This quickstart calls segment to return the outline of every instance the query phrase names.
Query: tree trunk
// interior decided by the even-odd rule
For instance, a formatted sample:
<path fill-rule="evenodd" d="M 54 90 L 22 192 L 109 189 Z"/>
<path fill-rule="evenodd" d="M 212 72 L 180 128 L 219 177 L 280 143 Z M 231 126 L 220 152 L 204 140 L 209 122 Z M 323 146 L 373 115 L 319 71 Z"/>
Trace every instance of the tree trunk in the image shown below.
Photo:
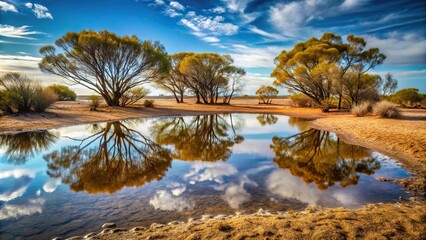
<path fill-rule="evenodd" d="M 338 108 L 339 111 L 341 109 L 342 95 L 343 94 L 339 94 Z"/>
<path fill-rule="evenodd" d="M 184 97 L 184 95 L 182 92 L 180 95 L 180 103 L 183 103 L 184 102 L 184 98 L 183 100 Z"/>

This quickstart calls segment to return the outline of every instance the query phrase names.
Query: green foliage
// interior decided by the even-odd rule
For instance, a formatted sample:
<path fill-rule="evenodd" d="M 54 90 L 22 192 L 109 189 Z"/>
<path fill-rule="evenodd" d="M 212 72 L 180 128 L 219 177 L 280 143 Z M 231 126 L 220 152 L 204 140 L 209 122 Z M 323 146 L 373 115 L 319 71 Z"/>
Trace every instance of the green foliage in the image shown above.
<path fill-rule="evenodd" d="M 90 110 L 92 111 L 96 111 L 100 106 L 100 98 L 101 100 L 100 96 L 96 95 L 92 95 L 88 97 L 90 98 L 89 99 L 90 103 L 89 102 Z"/>
<path fill-rule="evenodd" d="M 55 84 L 48 87 L 50 89 L 58 96 L 58 100 L 61 101 L 75 101 L 77 96 L 75 92 L 73 91 L 68 87 L 64 85 Z"/>
<path fill-rule="evenodd" d="M 57 100 L 57 95 L 52 91 L 47 89 L 43 89 L 36 81 L 30 79 L 25 76 L 18 73 L 8 73 L 0 78 L 0 87 L 4 89 L 1 90 L 0 103 L 0 110 L 4 113 L 9 114 L 19 112 L 28 112 L 32 111 L 41 112 L 45 111 L 49 106 Z"/>
<path fill-rule="evenodd" d="M 276 97 L 278 95 L 279 91 L 275 88 L 271 86 L 265 86 L 263 85 L 257 89 L 256 94 L 257 95 L 259 100 L 261 100 L 263 104 L 270 104 L 272 103 L 272 99 Z"/>
<path fill-rule="evenodd" d="M 397 88 L 398 84 L 397 80 L 392 77 L 394 76 L 390 73 L 387 73 L 385 77 L 385 79 L 382 85 L 382 96 L 386 97 L 387 96 L 388 96 L 394 92 L 395 92 L 396 88 Z"/>
<path fill-rule="evenodd" d="M 360 117 L 364 116 L 373 111 L 373 104 L 370 102 L 364 102 L 360 104 L 353 107 L 352 106 L 351 112 L 354 116 L 359 117 Z"/>
<path fill-rule="evenodd" d="M 421 94 L 420 94 L 418 89 L 416 88 L 407 88 L 399 90 L 392 95 L 390 97 L 391 101 L 395 103 L 400 104 L 404 106 L 410 107 L 420 103 L 424 98 L 425 97 Z"/>
<path fill-rule="evenodd" d="M 313 100 L 304 94 L 302 93 L 298 93 L 290 96 L 290 98 L 295 105 L 299 107 L 312 107 L 319 106 Z"/>
<path fill-rule="evenodd" d="M 145 100 L 144 103 L 144 107 L 153 108 L 154 106 L 154 100 Z"/>
<path fill-rule="evenodd" d="M 170 66 L 164 47 L 159 42 L 141 41 L 135 36 L 119 36 L 115 34 L 104 30 L 99 32 L 82 30 L 81 32 L 70 32 L 54 42 L 63 53 L 56 53 L 54 46 L 46 46 L 40 49 L 40 53 L 44 56 L 39 66 L 42 71 L 54 74 L 65 78 L 75 83 L 85 86 L 99 95 L 103 97 L 106 102 L 109 106 L 118 106 L 123 102 L 122 98 L 135 87 L 145 83 L 149 83 L 156 77 L 167 72 Z"/>
<path fill-rule="evenodd" d="M 280 55 L 275 58 L 275 62 L 276 66 L 271 76 L 275 78 L 274 84 L 280 86 L 284 85 L 289 89 L 294 91 L 303 93 L 319 105 L 328 104 L 330 98 L 334 96 L 338 96 L 338 107 L 345 98 L 352 105 L 366 100 L 365 98 L 374 91 L 378 91 L 378 86 L 379 78 L 367 74 L 367 71 L 374 68 L 385 60 L 386 56 L 381 53 L 378 48 L 365 49 L 367 44 L 363 38 L 349 35 L 346 42 L 342 41 L 340 36 L 330 33 L 325 33 L 321 39 L 312 38 L 304 42 L 299 42 L 289 51 L 282 51 Z M 328 110 L 329 106 L 325 105 L 322 110 Z"/>
<path fill-rule="evenodd" d="M 377 104 L 374 107 L 373 111 L 374 115 L 378 116 L 382 118 L 399 118 L 401 115 L 397 105 L 387 101 L 382 101 Z"/>

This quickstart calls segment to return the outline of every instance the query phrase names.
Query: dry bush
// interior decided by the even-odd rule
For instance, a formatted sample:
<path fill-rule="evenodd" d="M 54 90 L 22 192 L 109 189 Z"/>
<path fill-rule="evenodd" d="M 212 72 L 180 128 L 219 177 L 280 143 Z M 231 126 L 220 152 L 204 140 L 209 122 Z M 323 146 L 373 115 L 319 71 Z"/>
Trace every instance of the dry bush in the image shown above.
<path fill-rule="evenodd" d="M 91 111 L 96 111 L 99 106 L 100 108 L 100 96 L 95 95 L 91 95 L 90 97 L 89 95 L 90 104 L 89 102 L 90 110 Z"/>
<path fill-rule="evenodd" d="M 290 98 L 295 105 L 299 107 L 315 107 L 317 104 L 310 98 L 309 97 L 302 93 L 298 93 L 298 94 L 291 95 Z"/>
<path fill-rule="evenodd" d="M 145 100 L 144 103 L 144 107 L 146 107 L 150 108 L 154 107 L 154 100 Z"/>
<path fill-rule="evenodd" d="M 373 108 L 373 104 L 370 102 L 364 102 L 360 104 L 356 106 L 355 106 L 351 109 L 351 113 L 355 116 L 357 117 L 361 117 L 367 115 L 367 114 L 372 112 Z"/>
<path fill-rule="evenodd" d="M 34 91 L 32 102 L 33 110 L 36 112 L 43 112 L 52 104 L 58 100 L 58 96 L 51 88 L 47 88 L 37 87 Z"/>
<path fill-rule="evenodd" d="M 382 101 L 380 102 L 374 106 L 374 110 L 373 111 L 374 115 L 384 118 L 397 118 L 401 116 L 400 112 L 397 106 L 397 105 L 387 101 Z"/>

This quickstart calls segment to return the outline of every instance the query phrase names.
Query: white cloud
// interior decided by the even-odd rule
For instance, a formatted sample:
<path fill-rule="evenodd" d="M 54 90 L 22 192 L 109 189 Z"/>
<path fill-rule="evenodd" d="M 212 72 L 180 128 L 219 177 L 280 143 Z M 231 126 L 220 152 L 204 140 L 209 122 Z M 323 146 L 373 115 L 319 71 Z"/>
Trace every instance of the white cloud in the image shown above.
<path fill-rule="evenodd" d="M 274 60 L 281 52 L 281 51 L 285 49 L 284 47 L 273 46 L 269 46 L 261 48 L 256 48 L 245 45 L 239 44 L 234 44 L 229 47 L 230 52 L 229 53 L 234 60 L 236 66 L 249 68 L 252 67 L 274 67 Z"/>
<path fill-rule="evenodd" d="M 267 32 L 258 28 L 254 26 L 250 26 L 252 27 L 249 27 L 249 30 L 255 33 L 268 38 L 275 40 L 286 40 L 287 38 L 278 34 L 272 33 Z"/>
<path fill-rule="evenodd" d="M 222 0 L 226 5 L 226 7 L 230 10 L 234 12 L 244 12 L 245 8 L 246 8 L 248 3 L 252 1 L 250 0 Z"/>
<path fill-rule="evenodd" d="M 34 179 L 36 171 L 35 170 L 23 169 L 12 169 L 14 170 L 9 170 L 0 172 L 0 179 L 9 178 L 9 177 L 18 178 L 25 176 L 27 176 Z M 0 68 L 1 70 L 1 65 Z"/>
<path fill-rule="evenodd" d="M 206 162 L 197 162 L 191 166 L 191 171 L 184 175 L 184 179 L 195 182 L 209 181 L 213 181 L 219 183 L 224 183 L 223 176 L 229 176 L 237 174 L 237 169 L 233 165 L 226 163 L 218 162 L 214 163 Z"/>
<path fill-rule="evenodd" d="M 14 55 L 0 55 L 0 75 L 2 75 L 11 72 L 19 72 L 26 75 L 31 77 L 33 79 L 40 80 L 44 80 L 40 82 L 44 85 L 49 85 L 55 83 L 65 83 L 68 81 L 64 79 L 55 75 L 48 74 L 44 73 L 39 69 L 38 64 L 42 58 L 30 56 Z"/>
<path fill-rule="evenodd" d="M 185 10 L 185 7 L 183 5 L 176 1 L 172 1 L 168 4 L 173 8 L 181 11 Z"/>
<path fill-rule="evenodd" d="M 12 25 L 6 25 L 0 24 L 0 36 L 8 37 L 12 38 L 31 39 L 35 39 L 31 37 L 29 37 L 30 35 L 43 34 L 42 32 L 32 31 L 29 30 L 29 26 L 25 25 L 20 27 L 10 26 Z"/>
<path fill-rule="evenodd" d="M 203 37 L 202 39 L 207 42 L 213 43 L 220 42 L 220 40 L 216 37 Z"/>
<path fill-rule="evenodd" d="M 266 185 L 268 190 L 272 193 L 282 197 L 287 198 L 296 199 L 304 203 L 307 203 L 311 205 L 315 205 L 320 198 L 320 191 L 313 185 L 308 185 L 301 180 L 297 177 L 291 175 L 288 171 L 276 170 L 269 175 L 266 180 Z"/>
<path fill-rule="evenodd" d="M 41 213 L 45 200 L 42 198 L 38 198 L 34 199 L 30 199 L 28 203 L 24 205 L 20 205 L 4 204 L 0 209 L 0 220 L 2 220 L 12 218 L 16 218 L 20 216 L 26 216 L 31 215 L 37 213 Z"/>
<path fill-rule="evenodd" d="M 61 180 L 59 179 L 50 178 L 43 186 L 43 190 L 48 193 L 51 193 L 55 191 L 57 187 L 61 184 Z"/>
<path fill-rule="evenodd" d="M 172 189 L 171 191 L 174 196 L 179 196 L 185 192 L 186 190 L 186 186 L 182 186 L 184 187 Z"/>
<path fill-rule="evenodd" d="M 194 207 L 194 203 L 191 202 L 181 197 L 176 197 L 169 193 L 168 191 L 164 190 L 159 190 L 149 202 L 155 209 L 158 209 L 166 211 L 176 211 L 180 212 L 186 209 L 190 210 Z"/>
<path fill-rule="evenodd" d="M 231 208 L 238 209 L 241 204 L 250 200 L 251 196 L 244 188 L 243 185 L 233 185 L 225 189 L 225 194 L 223 195 L 223 199 L 229 204 Z"/>
<path fill-rule="evenodd" d="M 162 0 L 156 0 L 154 1 L 156 5 L 163 5 L 166 3 Z"/>
<path fill-rule="evenodd" d="M 164 13 L 168 16 L 173 18 L 176 17 L 183 15 L 175 10 L 175 9 L 168 7 L 164 10 Z"/>
<path fill-rule="evenodd" d="M 13 5 L 3 1 L 0 1 L 0 11 L 7 12 L 7 11 L 14 12 L 18 12 L 17 8 Z"/>
<path fill-rule="evenodd" d="M 340 6 L 341 9 L 344 10 L 348 10 L 356 8 L 368 2 L 370 0 L 344 0 L 344 1 Z"/>
<path fill-rule="evenodd" d="M 217 6 L 219 7 L 216 7 L 210 10 L 212 11 L 212 12 L 220 14 L 226 12 L 226 11 L 223 7 Z"/>
<path fill-rule="evenodd" d="M 0 193 L 0 201 L 7 202 L 19 197 L 21 197 L 26 191 L 28 187 L 27 185 L 25 186 L 20 187 L 12 192 Z"/>
<path fill-rule="evenodd" d="M 420 34 L 414 33 L 410 33 L 404 34 L 395 32 L 389 34 L 385 37 L 381 38 L 371 35 L 367 35 L 363 36 L 367 43 L 368 48 L 372 47 L 376 47 L 380 49 L 387 57 L 384 63 L 386 65 L 407 65 L 411 64 L 424 65 L 426 64 L 426 37 Z"/>
<path fill-rule="evenodd" d="M 181 19 L 180 23 L 194 31 L 193 34 L 197 36 L 204 37 L 207 35 L 219 36 L 224 35 L 232 35 L 236 34 L 239 28 L 238 26 L 231 23 L 225 22 L 224 17 L 220 16 L 209 16 L 197 15 L 194 13 L 189 16 L 186 14 L 185 18 Z"/>
<path fill-rule="evenodd" d="M 25 6 L 33 11 L 36 17 L 40 19 L 45 18 L 53 20 L 53 17 L 51 13 L 50 13 L 48 8 L 42 5 L 34 3 L 35 4 L 28 2 L 25 5 Z"/>

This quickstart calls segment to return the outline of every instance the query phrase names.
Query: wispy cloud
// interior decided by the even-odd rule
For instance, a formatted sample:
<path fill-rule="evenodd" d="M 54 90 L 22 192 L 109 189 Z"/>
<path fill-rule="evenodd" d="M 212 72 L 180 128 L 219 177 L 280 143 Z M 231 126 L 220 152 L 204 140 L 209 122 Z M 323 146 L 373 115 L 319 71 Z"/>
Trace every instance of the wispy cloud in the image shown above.
<path fill-rule="evenodd" d="M 17 27 L 9 25 L 4 25 L 0 24 L 0 36 L 2 36 L 12 38 L 31 39 L 35 39 L 29 36 L 33 35 L 42 34 L 44 34 L 42 32 L 34 31 L 30 31 L 29 29 L 30 27 L 26 25 L 19 27 Z"/>
<path fill-rule="evenodd" d="M 181 24 L 189 28 L 193 31 L 194 35 L 202 37 L 211 36 L 233 35 L 237 33 L 239 28 L 238 26 L 228 22 L 225 22 L 225 18 L 221 16 L 210 16 L 196 15 L 193 11 L 191 14 L 187 14 L 186 17 L 180 20 Z"/>
<path fill-rule="evenodd" d="M 184 11 L 185 9 L 185 7 L 180 3 L 176 1 L 172 1 L 169 3 L 170 7 L 171 7 L 180 11 Z"/>
<path fill-rule="evenodd" d="M 17 8 L 12 4 L 2 1 L 0 1 L 0 11 L 6 12 L 10 11 L 11 12 L 18 12 Z"/>
<path fill-rule="evenodd" d="M 42 5 L 34 3 L 35 4 L 28 2 L 24 5 L 29 9 L 31 9 L 34 13 L 36 17 L 40 19 L 45 18 L 53 20 L 53 17 L 51 13 L 49 12 L 48 8 Z"/>
<path fill-rule="evenodd" d="M 274 40 L 286 40 L 287 38 L 279 34 L 267 32 L 263 30 L 258 28 L 255 26 L 251 26 L 247 28 L 252 32 L 267 38 Z"/>
<path fill-rule="evenodd" d="M 372 35 L 363 35 L 367 42 L 367 47 L 376 47 L 380 49 L 387 57 L 384 64 L 387 65 L 407 65 L 411 64 L 418 65 L 426 65 L 426 36 L 416 33 L 407 33 L 393 32 L 388 34 L 383 37 L 379 37 Z"/>

